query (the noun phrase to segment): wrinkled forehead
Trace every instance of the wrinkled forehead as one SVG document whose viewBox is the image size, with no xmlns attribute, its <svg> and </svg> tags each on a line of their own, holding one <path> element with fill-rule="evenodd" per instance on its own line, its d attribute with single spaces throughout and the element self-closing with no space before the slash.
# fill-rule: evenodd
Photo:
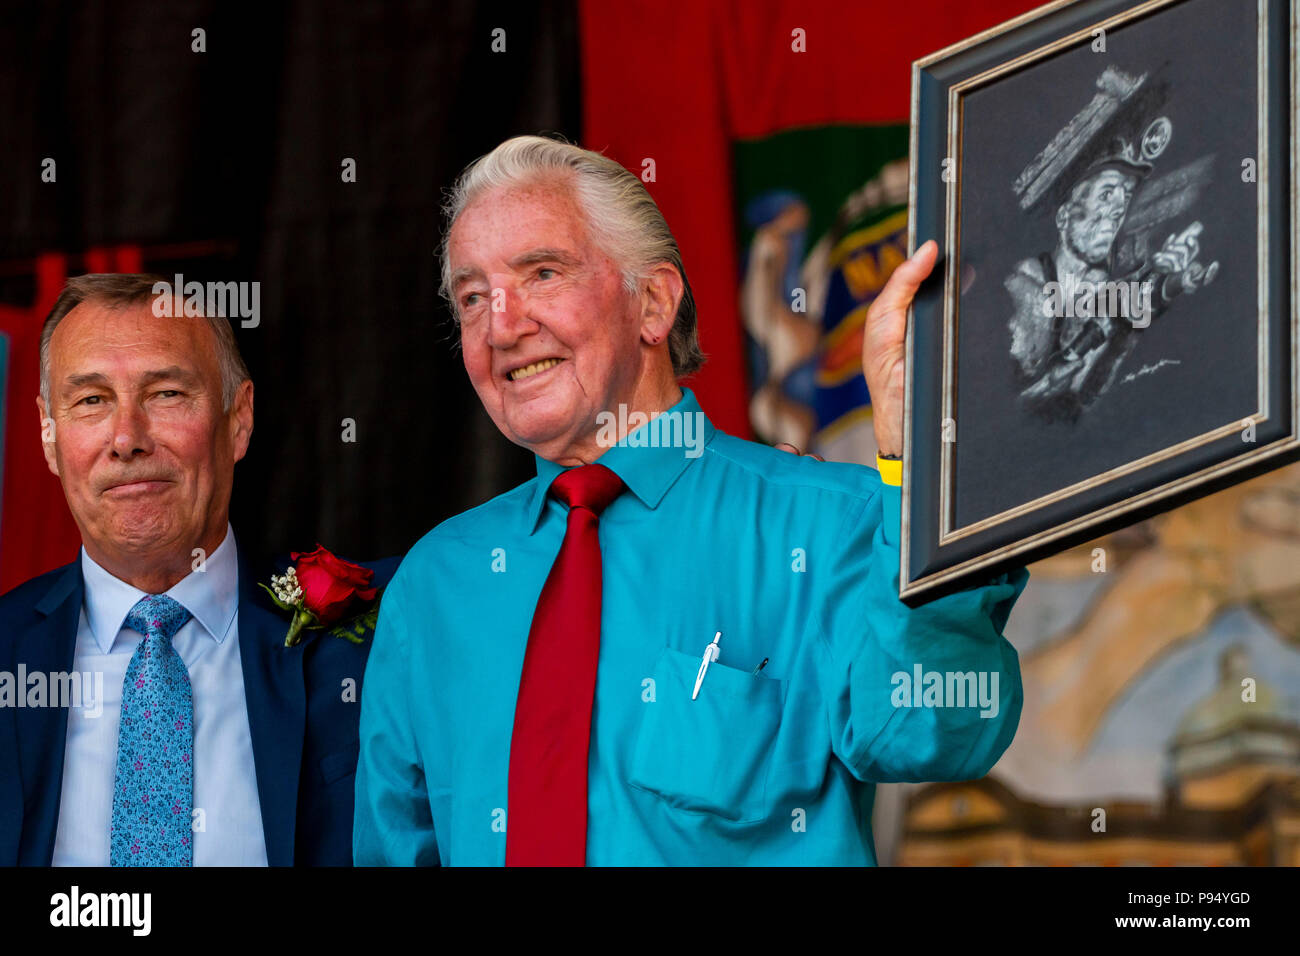
<svg viewBox="0 0 1300 956">
<path fill-rule="evenodd" d="M 453 277 L 467 268 L 479 268 L 508 261 L 514 256 L 532 247 L 566 248 L 576 252 L 586 248 L 588 229 L 581 207 L 568 182 L 551 178 L 522 185 L 500 186 L 481 191 L 467 204 L 452 224 L 448 238 L 448 260 Z"/>
<path fill-rule="evenodd" d="M 132 369 L 166 365 L 190 369 L 200 374 L 219 374 L 218 347 L 214 331 L 205 317 L 155 315 L 151 301 L 121 305 L 91 301 L 78 304 L 56 326 L 50 340 L 50 364 L 57 374 L 128 372 Z"/>
</svg>

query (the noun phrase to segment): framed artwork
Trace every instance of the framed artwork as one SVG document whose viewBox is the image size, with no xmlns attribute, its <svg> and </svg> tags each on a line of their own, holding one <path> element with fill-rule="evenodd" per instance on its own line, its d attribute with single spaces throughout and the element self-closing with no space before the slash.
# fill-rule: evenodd
<svg viewBox="0 0 1300 956">
<path fill-rule="evenodd" d="M 1300 458 L 1297 340 L 1297 0 L 1065 0 L 1048 5 L 913 64 L 909 245 L 936 239 L 940 258 L 914 300 L 909 326 L 900 598 L 920 604 Z"/>
</svg>

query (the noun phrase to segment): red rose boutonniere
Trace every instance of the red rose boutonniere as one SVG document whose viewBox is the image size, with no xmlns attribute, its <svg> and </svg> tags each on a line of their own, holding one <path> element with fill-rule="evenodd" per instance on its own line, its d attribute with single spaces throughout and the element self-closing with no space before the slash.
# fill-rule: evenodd
<svg viewBox="0 0 1300 956">
<path fill-rule="evenodd" d="M 295 552 L 290 555 L 293 563 L 283 575 L 271 575 L 271 586 L 261 584 L 278 607 L 293 614 L 284 646 L 291 647 L 300 642 L 302 630 L 327 630 L 332 634 L 355 643 L 363 643 L 367 630 L 374 631 L 377 622 L 380 590 L 369 586 L 375 572 L 339 558 L 318 544 L 316 550 L 306 554 Z"/>
</svg>

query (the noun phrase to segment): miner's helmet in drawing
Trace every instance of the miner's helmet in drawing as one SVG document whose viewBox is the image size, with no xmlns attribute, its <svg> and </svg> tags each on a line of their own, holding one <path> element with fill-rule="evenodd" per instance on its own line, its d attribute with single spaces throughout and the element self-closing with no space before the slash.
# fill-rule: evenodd
<svg viewBox="0 0 1300 956">
<path fill-rule="evenodd" d="M 1149 122 L 1138 137 L 1114 136 L 1101 150 L 1091 151 L 1062 176 L 1051 193 L 1054 208 L 1067 200 L 1078 185 L 1091 179 L 1104 170 L 1113 169 L 1135 177 L 1139 186 L 1154 170 L 1154 162 L 1167 146 L 1172 134 L 1172 124 L 1166 116 L 1160 116 Z"/>
<path fill-rule="evenodd" d="M 1131 76 L 1110 65 L 1098 76 L 1093 97 L 1045 146 L 1021 172 L 1012 186 L 1024 211 L 1045 208 L 1052 212 L 1068 199 L 1075 187 L 1105 169 L 1119 169 L 1143 181 L 1152 171 L 1156 158 L 1164 151 L 1173 134 L 1172 122 L 1159 112 L 1169 93 L 1164 82 L 1151 81 L 1147 73 Z"/>
<path fill-rule="evenodd" d="M 1152 162 L 1144 158 L 1132 142 L 1116 136 L 1111 141 L 1106 151 L 1084 168 L 1076 183 L 1092 177 L 1098 172 L 1108 169 L 1114 169 L 1136 176 L 1139 181 L 1145 178 L 1154 167 Z"/>
</svg>

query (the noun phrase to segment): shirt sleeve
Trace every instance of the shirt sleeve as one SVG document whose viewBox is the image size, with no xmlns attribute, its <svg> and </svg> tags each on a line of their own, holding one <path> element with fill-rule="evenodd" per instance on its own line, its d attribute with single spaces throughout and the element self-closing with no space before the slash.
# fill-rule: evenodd
<svg viewBox="0 0 1300 956">
<path fill-rule="evenodd" d="M 380 615 L 363 681 L 360 723 L 360 751 L 356 781 L 353 844 L 354 863 L 359 866 L 376 865 L 397 866 L 438 865 L 440 861 L 423 769 L 414 733 L 409 705 L 407 630 L 404 617 L 407 606 L 400 570 L 381 599 Z"/>
<path fill-rule="evenodd" d="M 877 782 L 913 782 L 974 779 L 986 774 L 1009 745 L 1018 725 L 1023 699 L 1018 654 L 1002 633 L 1011 609 L 1028 581 L 1028 571 L 1021 567 L 992 578 L 984 585 L 957 592 L 912 609 L 898 598 L 901 488 L 877 481 L 877 493 L 847 515 L 828 577 L 830 587 L 822 602 L 821 637 L 824 642 L 820 678 L 829 716 L 833 751 L 859 780 Z M 935 673 L 943 683 L 935 693 Z M 922 686 L 914 687 L 919 672 Z"/>
</svg>

